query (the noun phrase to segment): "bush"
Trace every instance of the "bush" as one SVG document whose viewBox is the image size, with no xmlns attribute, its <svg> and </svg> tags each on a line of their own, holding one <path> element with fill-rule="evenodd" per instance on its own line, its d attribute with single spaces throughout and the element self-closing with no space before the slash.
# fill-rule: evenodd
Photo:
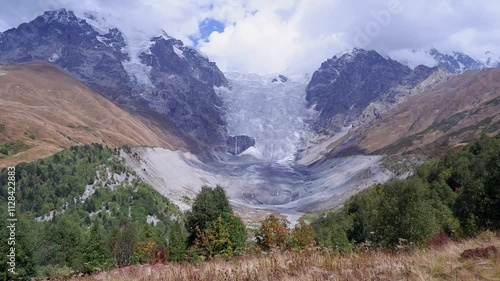
<svg viewBox="0 0 500 281">
<path fill-rule="evenodd" d="M 316 240 L 315 242 L 316 236 L 315 231 L 311 225 L 305 223 L 304 219 L 299 219 L 298 223 L 293 229 L 290 234 L 291 246 L 293 250 L 298 250 L 306 248 L 316 246 Z"/>
<path fill-rule="evenodd" d="M 430 201 L 426 196 L 428 190 L 425 184 L 418 179 L 415 178 L 403 181 L 394 181 L 386 185 L 381 196 L 381 199 L 377 208 L 377 215 L 375 221 L 377 226 L 375 232 L 376 240 L 385 246 L 397 245 L 402 238 L 411 243 L 420 244 L 424 243 L 433 236 L 440 232 L 439 224 L 436 217 L 436 212 L 432 207 Z"/>
<path fill-rule="evenodd" d="M 352 225 L 346 221 L 345 217 L 340 214 L 332 212 L 324 216 L 313 222 L 313 226 L 315 230 L 317 242 L 320 246 L 342 251 L 350 248 L 350 244 L 346 230 Z"/>
<path fill-rule="evenodd" d="M 108 242 L 108 246 L 112 255 L 115 264 L 120 267 L 130 265 L 133 261 L 132 257 L 133 257 L 137 242 L 137 229 L 134 223 L 130 222 L 124 222 L 123 224 L 116 227 L 112 232 L 109 238 Z"/>
<path fill-rule="evenodd" d="M 159 262 L 164 262 L 165 251 L 158 243 L 154 241 L 149 240 L 147 241 L 143 241 L 136 244 L 132 258 L 132 262 L 142 264 L 146 263 L 153 264 Z"/>
<path fill-rule="evenodd" d="M 274 215 L 270 215 L 262 222 L 256 236 L 258 246 L 262 249 L 268 251 L 274 249 L 287 249 L 289 246 L 289 232 L 287 228 L 288 222 L 286 219 L 281 219 Z"/>
<path fill-rule="evenodd" d="M 231 257 L 240 253 L 245 245 L 246 237 L 246 230 L 244 225 L 240 218 L 230 213 L 224 213 L 215 220 L 210 223 L 208 227 L 203 230 L 203 231 L 197 228 L 197 236 L 193 246 L 198 255 L 210 258 L 217 256 L 221 256 L 225 258 Z"/>
</svg>

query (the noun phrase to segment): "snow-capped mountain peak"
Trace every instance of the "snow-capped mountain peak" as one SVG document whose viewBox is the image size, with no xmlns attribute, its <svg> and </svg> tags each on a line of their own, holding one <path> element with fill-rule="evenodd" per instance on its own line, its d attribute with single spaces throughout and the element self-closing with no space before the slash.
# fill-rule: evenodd
<svg viewBox="0 0 500 281">
<path fill-rule="evenodd" d="M 431 67 L 436 66 L 452 74 L 460 74 L 469 70 L 480 70 L 485 68 L 496 67 L 500 66 L 497 62 L 500 62 L 499 58 L 488 52 L 485 54 L 485 58 L 477 58 L 461 52 L 453 51 L 449 53 L 444 53 L 434 48 L 427 50 L 399 50 L 391 52 L 391 56 L 397 60 L 403 62 L 413 68 L 421 64 Z"/>
<path fill-rule="evenodd" d="M 226 85 L 227 81 L 216 65 L 194 49 L 184 46 L 182 42 L 161 32 L 159 28 L 155 33 L 159 36 L 151 37 L 146 33 L 131 29 L 121 29 L 116 20 L 95 12 L 88 12 L 76 15 L 71 11 L 61 9 L 46 12 L 32 21 L 6 31 L 0 35 L 0 61 L 7 63 L 24 63 L 37 60 L 46 60 L 52 62 L 109 99 L 139 112 L 152 112 L 164 119 L 165 124 L 183 132 L 182 136 L 187 143 L 210 143 L 212 148 L 225 146 L 224 118 L 220 110 L 222 102 L 215 92 L 213 87 Z M 202 140 L 194 142 L 192 138 Z"/>
<path fill-rule="evenodd" d="M 500 56 L 491 52 L 492 51 L 487 51 L 485 52 L 485 56 L 482 60 L 483 63 L 489 68 L 500 68 Z"/>
<path fill-rule="evenodd" d="M 64 9 L 60 9 L 51 11 L 46 11 L 42 16 L 45 22 L 48 23 L 55 21 L 65 24 L 72 22 L 78 21 L 78 19 L 72 11 L 69 11 L 63 8 Z"/>
</svg>

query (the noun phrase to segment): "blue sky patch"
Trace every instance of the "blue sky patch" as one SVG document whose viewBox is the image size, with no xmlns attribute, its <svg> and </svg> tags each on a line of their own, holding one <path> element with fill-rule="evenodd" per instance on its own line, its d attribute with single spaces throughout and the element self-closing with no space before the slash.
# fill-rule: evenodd
<svg viewBox="0 0 500 281">
<path fill-rule="evenodd" d="M 225 27 L 223 23 L 212 18 L 207 18 L 199 24 L 200 37 L 189 36 L 192 41 L 193 39 L 194 44 L 197 45 L 200 40 L 206 41 L 212 32 L 216 31 L 219 32 L 223 32 Z"/>
</svg>

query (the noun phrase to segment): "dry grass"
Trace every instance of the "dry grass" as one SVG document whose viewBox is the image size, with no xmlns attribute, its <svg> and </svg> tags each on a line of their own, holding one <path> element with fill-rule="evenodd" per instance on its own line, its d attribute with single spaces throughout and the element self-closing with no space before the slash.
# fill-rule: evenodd
<svg viewBox="0 0 500 281">
<path fill-rule="evenodd" d="M 358 144 L 358 148 L 366 153 L 373 153 L 381 149 L 385 149 L 391 145 L 395 145 L 395 152 L 413 151 L 427 147 L 432 147 L 433 142 L 442 137 L 449 140 L 450 146 L 469 140 L 472 136 L 478 137 L 485 128 L 478 125 L 487 118 L 492 118 L 490 124 L 498 124 L 490 129 L 489 135 L 495 135 L 499 132 L 498 128 L 500 105 L 494 101 L 500 97 L 500 70 L 493 71 L 469 72 L 450 78 L 438 87 L 410 97 L 389 112 L 382 114 L 382 118 L 368 124 L 360 129 L 364 137 Z M 432 125 L 447 120 L 457 113 L 465 113 L 462 117 L 448 124 L 449 128 L 432 127 Z M 415 136 L 422 133 L 421 138 Z M 423 134 L 427 128 L 429 131 Z"/>
<path fill-rule="evenodd" d="M 30 64 L 10 66 L 1 66 L 4 74 L 0 77 L 0 124 L 3 128 L 0 134 L 0 144 L 19 141 L 29 145 L 30 149 L 14 155 L 10 155 L 0 160 L 0 168 L 26 161 L 28 162 L 51 155 L 70 146 L 93 143 L 101 143 L 111 147 L 117 147 L 127 144 L 133 146 L 145 145 L 163 147 L 171 149 L 182 148 L 184 144 L 174 136 L 152 124 L 143 118 L 124 110 L 69 76 L 58 68 L 46 62 L 39 62 Z"/>
<path fill-rule="evenodd" d="M 500 256 L 487 259 L 464 259 L 459 256 L 464 250 L 479 247 L 493 246 L 500 247 L 500 237 L 488 233 L 477 238 L 461 242 L 453 242 L 437 248 L 407 252 L 392 253 L 377 251 L 370 251 L 357 254 L 341 255 L 318 249 L 296 252 L 276 253 L 239 257 L 229 261 L 218 260 L 205 262 L 200 264 L 165 264 L 132 266 L 105 272 L 92 276 L 76 278 L 73 280 L 88 281 L 100 280 L 104 281 L 141 280 L 205 280 L 209 281 L 224 280 L 299 280 L 303 281 L 314 280 L 464 280 L 500 280 Z"/>
</svg>

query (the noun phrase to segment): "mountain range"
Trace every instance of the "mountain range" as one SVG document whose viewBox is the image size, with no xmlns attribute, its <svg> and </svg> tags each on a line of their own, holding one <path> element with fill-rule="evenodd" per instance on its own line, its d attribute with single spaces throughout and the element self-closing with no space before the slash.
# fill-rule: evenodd
<svg viewBox="0 0 500 281">
<path fill-rule="evenodd" d="M 225 77 L 215 64 L 192 48 L 184 46 L 182 42 L 163 33 L 144 42 L 139 42 L 126 38 L 120 30 L 113 28 L 105 30 L 93 27 L 90 23 L 95 23 L 98 19 L 90 13 L 86 19 L 79 18 L 71 11 L 62 9 L 46 12 L 32 21 L 6 31 L 0 34 L 0 60 L 4 63 L 23 63 L 42 60 L 51 62 L 99 93 L 120 106 L 150 119 L 154 119 L 166 129 L 173 131 L 187 143 L 193 151 L 198 151 L 207 144 L 219 149 L 225 145 L 226 132 L 224 128 L 225 123 L 221 110 L 222 102 L 213 89 L 227 84 Z"/>
<path fill-rule="evenodd" d="M 350 52 L 325 60 L 310 77 L 301 75 L 224 73 L 204 55 L 164 32 L 150 38 L 139 38 L 108 25 L 98 13 L 86 13 L 82 18 L 67 10 L 48 11 L 31 21 L 0 33 L 0 99 L 2 103 L 0 125 L 0 145 L 11 152 L 1 155 L 3 166 L 47 156 L 72 145 L 97 142 L 116 147 L 124 145 L 156 147 L 136 149 L 137 158 L 128 154 L 128 165 L 160 192 L 180 204 L 203 184 L 226 183 L 233 204 L 244 210 L 254 209 L 278 211 L 296 217 L 302 212 L 320 211 L 337 206 L 351 195 L 374 183 L 389 180 L 397 175 L 383 166 L 392 155 L 401 156 L 414 165 L 413 155 L 428 155 L 440 150 L 464 143 L 483 133 L 493 135 L 499 132 L 499 69 L 486 69 L 500 66 L 492 53 L 485 62 L 458 52 L 444 54 L 433 48 L 426 52 L 436 61 L 434 66 L 419 65 L 414 68 L 372 50 L 354 49 Z"/>
</svg>

